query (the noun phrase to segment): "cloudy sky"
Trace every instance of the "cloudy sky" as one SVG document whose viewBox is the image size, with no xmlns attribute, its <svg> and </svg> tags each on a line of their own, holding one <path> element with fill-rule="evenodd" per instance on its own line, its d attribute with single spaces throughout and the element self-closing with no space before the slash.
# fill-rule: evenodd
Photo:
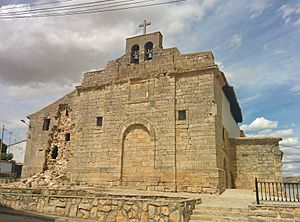
<svg viewBox="0 0 300 222">
<path fill-rule="evenodd" d="M 148 29 L 150 32 L 161 31 L 164 36 L 164 48 L 177 46 L 182 53 L 186 53 L 212 50 L 219 66 L 226 74 L 229 81 L 235 88 L 243 112 L 244 120 L 241 126 L 247 135 L 260 136 L 278 136 L 283 138 L 281 150 L 285 153 L 283 171 L 287 175 L 300 175 L 300 43 L 300 1 L 242 0 L 187 0 L 176 4 L 156 6 L 144 8 L 60 17 L 48 17 L 19 19 L 15 18 L 3 19 L 17 10 L 25 10 L 90 2 L 96 0 L 62 0 L 61 4 L 54 0 L 0 0 L 0 8 L 0 66 L 0 124 L 4 124 L 7 129 L 13 132 L 13 140 L 17 141 L 25 138 L 27 126 L 19 121 L 29 114 L 54 101 L 80 84 L 83 72 L 91 70 L 104 68 L 107 62 L 122 55 L 125 47 L 125 38 L 143 33 L 138 26 L 145 18 L 153 23 Z M 166 2 L 168 0 L 151 0 L 150 3 Z M 5 131 L 6 143 L 9 134 Z"/>
</svg>

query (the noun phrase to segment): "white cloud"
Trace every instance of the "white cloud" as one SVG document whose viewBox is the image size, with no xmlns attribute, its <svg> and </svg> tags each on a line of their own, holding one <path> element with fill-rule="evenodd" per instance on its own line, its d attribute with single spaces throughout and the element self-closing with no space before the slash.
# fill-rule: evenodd
<svg viewBox="0 0 300 222">
<path fill-rule="evenodd" d="M 298 161 L 295 163 L 291 162 L 292 163 L 284 163 L 283 167 L 282 168 L 282 169 L 284 176 L 299 176 L 300 174 L 300 165 L 296 163 L 299 163 L 298 162 Z"/>
<path fill-rule="evenodd" d="M 19 12 L 26 11 L 30 10 L 30 5 L 28 4 L 8 4 L 10 5 L 5 5 L 1 7 L 0 8 L 0 13 L 6 14 L 7 13 L 15 13 Z"/>
<path fill-rule="evenodd" d="M 286 18 L 295 12 L 295 9 L 286 4 L 284 5 L 283 5 L 277 10 L 282 13 L 282 18 L 284 19 Z"/>
<path fill-rule="evenodd" d="M 60 83 L 48 82 L 50 83 L 33 83 L 31 84 L 18 86 L 18 85 L 9 86 L 5 87 L 3 85 L 4 91 L 1 97 L 2 101 L 6 101 L 5 97 L 6 98 L 10 98 L 10 100 L 14 100 L 16 102 L 29 101 L 38 99 L 39 98 L 47 97 L 50 95 L 56 97 L 63 95 L 69 92 L 74 89 L 76 88 L 74 87 L 80 84 L 78 83 L 74 83 L 70 82 Z M 1 83 L 0 86 L 1 88 Z"/>
<path fill-rule="evenodd" d="M 270 130 L 264 131 L 259 131 L 257 134 L 257 135 L 262 136 L 278 137 L 285 138 L 290 138 L 295 136 L 295 131 L 294 133 L 293 129 L 289 129 L 279 130 L 273 131 L 269 129 Z"/>
<path fill-rule="evenodd" d="M 263 14 L 264 11 L 268 8 L 272 6 L 272 3 L 271 5 L 270 0 L 254 0 L 250 5 L 249 9 L 251 14 L 250 18 L 252 19 L 257 17 Z"/>
<path fill-rule="evenodd" d="M 265 50 L 269 49 L 269 46 L 271 46 L 267 43 L 263 45 L 263 50 Z"/>
<path fill-rule="evenodd" d="M 288 51 L 282 49 L 279 49 L 275 50 L 273 54 L 275 55 L 284 54 L 288 52 Z"/>
<path fill-rule="evenodd" d="M 300 84 L 298 85 L 297 85 L 291 88 L 290 91 L 295 94 L 300 94 Z"/>
<path fill-rule="evenodd" d="M 259 117 L 261 118 L 256 118 L 251 124 L 247 125 L 242 125 L 240 128 L 245 131 L 256 131 L 255 133 L 247 134 L 245 135 L 256 137 L 278 137 L 284 139 L 279 143 L 288 146 L 297 145 L 299 142 L 293 129 L 292 128 L 286 129 L 281 129 L 273 131 L 278 127 L 278 122 L 276 121 L 272 121 L 268 120 L 263 117 Z"/>
<path fill-rule="evenodd" d="M 293 146 L 298 144 L 299 142 L 293 129 L 289 128 L 290 129 L 278 130 L 274 131 L 271 129 L 269 129 L 257 132 L 258 133 L 254 136 L 263 137 L 277 137 L 282 138 L 282 141 L 280 141 L 280 144 L 287 146 Z"/>
<path fill-rule="evenodd" d="M 224 67 L 223 63 L 219 61 L 215 61 L 215 62 L 218 66 L 220 69 L 224 69 Z"/>
<path fill-rule="evenodd" d="M 23 119 L 27 120 L 26 116 L 38 110 L 59 98 L 68 92 L 74 89 L 75 85 L 71 83 L 64 83 L 64 84 L 49 82 L 51 83 L 33 83 L 28 85 L 12 86 L 8 86 L 6 87 L 0 83 L 0 87 L 2 90 L 0 95 L 1 107 L 0 123 L 5 124 L 5 128 L 9 130 L 14 132 L 16 138 L 19 140 L 26 138 L 25 133 L 28 127 L 19 120 Z M 8 142 L 8 138 L 6 138 L 5 142 Z"/>
<path fill-rule="evenodd" d="M 285 138 L 281 141 L 280 142 L 281 145 L 288 146 L 294 146 L 299 144 L 298 138 L 296 137 L 292 137 L 288 138 Z"/>
<path fill-rule="evenodd" d="M 282 19 L 283 19 L 285 24 L 288 25 L 286 24 L 300 25 L 300 17 L 299 19 L 300 11 L 300 7 L 295 6 L 293 7 L 287 4 L 283 5 L 277 10 L 282 14 Z"/>
<path fill-rule="evenodd" d="M 300 25 L 300 17 L 297 21 L 296 20 L 294 24 L 296 25 Z"/>
<path fill-rule="evenodd" d="M 254 100 L 258 99 L 261 95 L 259 94 L 257 94 L 246 98 L 243 98 L 241 101 L 242 104 L 245 104 Z"/>
<path fill-rule="evenodd" d="M 263 117 L 257 117 L 253 122 L 248 125 L 242 125 L 240 128 L 245 131 L 254 131 L 262 129 L 270 129 L 277 128 L 279 122 L 275 121 L 268 120 Z"/>
<path fill-rule="evenodd" d="M 240 46 L 242 43 L 242 36 L 239 34 L 236 34 L 232 35 L 229 41 L 228 48 L 236 48 L 240 47 Z"/>
</svg>

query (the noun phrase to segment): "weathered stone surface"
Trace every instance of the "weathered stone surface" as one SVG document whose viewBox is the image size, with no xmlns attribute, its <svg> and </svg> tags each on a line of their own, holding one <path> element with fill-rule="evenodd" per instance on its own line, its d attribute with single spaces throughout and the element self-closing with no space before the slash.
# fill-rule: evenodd
<svg viewBox="0 0 300 222">
<path fill-rule="evenodd" d="M 116 211 L 113 211 L 109 212 L 106 218 L 106 219 L 108 222 L 112 222 L 116 221 L 116 216 L 117 212 Z"/>
<path fill-rule="evenodd" d="M 100 211 L 99 213 L 98 211 L 98 220 L 101 221 L 105 221 L 105 220 L 107 213 L 105 212 Z"/>
<path fill-rule="evenodd" d="M 199 201 L 198 199 L 190 200 L 179 198 L 160 197 L 160 201 L 158 202 L 155 197 L 148 197 L 146 196 L 142 198 L 140 196 L 127 198 L 114 196 L 105 198 L 105 204 L 103 205 L 94 206 L 96 202 L 104 202 L 102 198 L 93 197 L 73 196 L 53 196 L 49 197 L 41 195 L 37 196 L 29 193 L 32 190 L 25 190 L 28 194 L 23 193 L 11 195 L 11 192 L 5 193 L 0 193 L 0 204 L 4 206 L 9 206 L 18 209 L 22 206 L 21 209 L 25 211 L 38 211 L 41 213 L 45 213 L 60 216 L 65 216 L 75 218 L 93 219 L 106 222 L 113 221 L 158 221 L 169 221 L 180 222 L 175 218 L 187 218 L 192 212 L 193 207 L 190 210 L 190 206 L 194 206 Z M 65 191 L 58 190 L 57 193 L 64 193 Z M 182 205 L 180 211 L 177 204 Z M 42 205 L 37 208 L 37 203 Z M 70 190 L 66 193 L 70 194 Z M 180 200 L 182 202 L 175 202 Z M 78 190 L 74 191 L 78 193 Z"/>
<path fill-rule="evenodd" d="M 141 217 L 141 222 L 147 222 L 148 220 L 148 212 L 142 212 Z"/>
<path fill-rule="evenodd" d="M 254 214 L 255 216 L 260 217 L 270 217 L 275 218 L 277 217 L 277 213 L 272 211 L 255 211 Z"/>
<path fill-rule="evenodd" d="M 282 153 L 279 149 L 278 142 L 281 140 L 277 138 L 253 138 L 247 137 L 245 138 L 231 139 L 230 142 L 232 147 L 235 151 L 235 158 L 234 165 L 236 165 L 236 169 L 234 174 L 236 182 L 236 188 L 241 188 L 254 189 L 254 181 L 256 177 L 258 180 L 269 181 L 275 181 L 280 182 L 283 180 L 282 175 L 280 170 L 281 166 Z"/>
<path fill-rule="evenodd" d="M 65 214 L 65 208 L 60 207 L 56 207 L 55 210 L 55 214 L 60 216 L 64 216 Z"/>
<path fill-rule="evenodd" d="M 155 216 L 156 208 L 156 207 L 152 205 L 149 205 L 148 210 L 150 216 L 151 218 L 154 214 Z"/>
<path fill-rule="evenodd" d="M 169 207 L 162 207 L 161 209 L 161 213 L 166 216 L 170 216 L 169 215 L 170 212 Z"/>
<path fill-rule="evenodd" d="M 95 219 L 98 217 L 98 207 L 93 207 L 92 209 L 91 207 L 90 214 L 90 218 Z"/>
<path fill-rule="evenodd" d="M 254 206 L 254 205 L 249 207 L 249 221 L 287 221 L 285 222 L 292 221 L 300 221 L 300 215 L 296 212 L 300 212 L 300 206 L 297 205 L 299 204 L 292 204 L 289 206 L 285 204 L 287 203 L 279 204 L 281 203 L 277 203 L 273 205 L 258 205 Z"/>
<path fill-rule="evenodd" d="M 78 205 L 77 204 L 73 204 L 70 209 L 70 211 L 69 216 L 72 217 L 76 217 L 78 209 Z"/>
<path fill-rule="evenodd" d="M 98 204 L 98 200 L 96 199 L 94 199 L 92 203 L 92 204 L 95 208 Z"/>
<path fill-rule="evenodd" d="M 45 203 L 44 199 L 40 199 L 38 202 L 37 207 L 37 212 L 43 212 L 43 208 L 45 204 Z M 13 205 L 12 208 L 14 208 Z"/>
<path fill-rule="evenodd" d="M 79 209 L 77 213 L 77 217 L 85 219 L 90 218 L 90 211 L 85 209 Z"/>
<path fill-rule="evenodd" d="M 109 205 L 103 205 L 99 207 L 99 210 L 104 212 L 108 212 L 113 208 Z"/>
<path fill-rule="evenodd" d="M 52 206 L 61 207 L 65 207 L 66 206 L 66 202 L 61 200 L 57 198 L 53 199 L 55 198 L 51 198 L 49 201 L 49 205 Z"/>
<path fill-rule="evenodd" d="M 127 221 L 126 217 L 122 212 L 118 212 L 116 216 L 116 221 L 125 222 Z"/>
<path fill-rule="evenodd" d="M 170 222 L 179 222 L 180 220 L 180 211 L 175 211 L 171 213 L 169 218 L 170 220 Z"/>
<path fill-rule="evenodd" d="M 78 207 L 79 209 L 90 210 L 92 206 L 91 207 L 91 203 L 80 203 Z"/>
</svg>

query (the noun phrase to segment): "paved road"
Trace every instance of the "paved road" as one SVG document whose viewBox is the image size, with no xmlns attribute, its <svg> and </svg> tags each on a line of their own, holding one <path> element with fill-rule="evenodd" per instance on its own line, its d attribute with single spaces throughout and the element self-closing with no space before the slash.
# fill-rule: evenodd
<svg viewBox="0 0 300 222">
<path fill-rule="evenodd" d="M 7 208 L 1 207 L 0 205 L 0 222 L 53 222 L 56 220 L 53 218 L 47 217 L 34 214 L 17 211 Z"/>
</svg>

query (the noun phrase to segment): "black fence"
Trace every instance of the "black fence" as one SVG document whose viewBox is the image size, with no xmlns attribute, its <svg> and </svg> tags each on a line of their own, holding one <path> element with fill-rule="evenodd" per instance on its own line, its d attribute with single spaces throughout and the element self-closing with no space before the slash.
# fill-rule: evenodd
<svg viewBox="0 0 300 222">
<path fill-rule="evenodd" d="M 258 204 L 262 201 L 283 202 L 300 202 L 299 195 L 300 187 L 300 183 L 290 183 L 276 182 L 258 181 L 256 177 L 255 180 L 256 200 L 257 205 Z"/>
</svg>

